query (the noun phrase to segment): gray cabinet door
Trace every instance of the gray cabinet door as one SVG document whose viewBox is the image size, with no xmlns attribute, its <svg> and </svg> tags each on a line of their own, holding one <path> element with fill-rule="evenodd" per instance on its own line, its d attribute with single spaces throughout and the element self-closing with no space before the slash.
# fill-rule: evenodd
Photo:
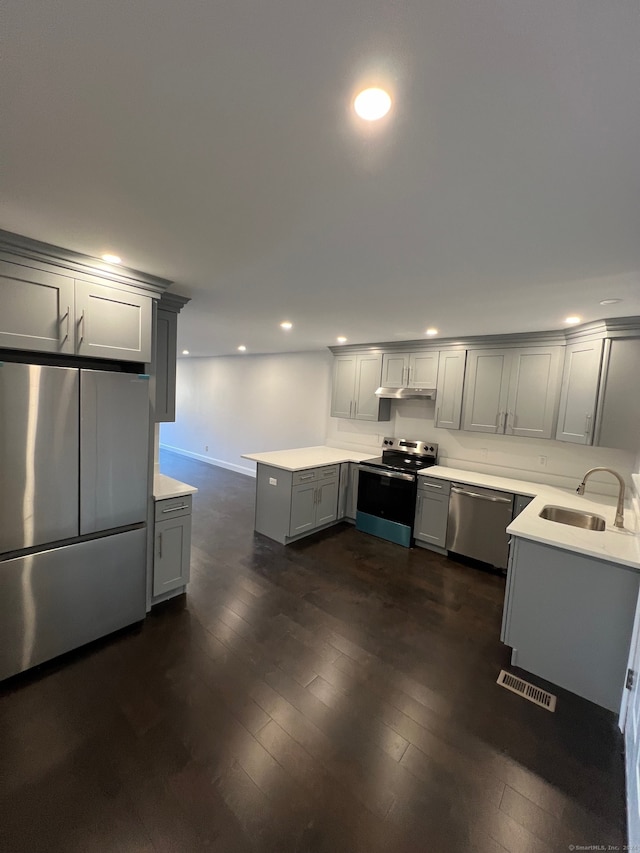
<svg viewBox="0 0 640 853">
<path fill-rule="evenodd" d="M 448 352 L 444 351 L 440 353 L 436 389 L 436 407 L 435 426 L 439 428 L 460 429 L 464 377 L 466 358 L 466 351 L 456 351 Z"/>
<path fill-rule="evenodd" d="M 411 353 L 409 361 L 409 370 L 408 387 L 415 388 L 436 388 L 439 362 L 439 352 Z"/>
<path fill-rule="evenodd" d="M 607 340 L 599 395 L 598 410 L 596 417 L 595 444 L 606 447 L 623 449 L 637 452 L 640 441 L 640 382 L 637 377 L 640 367 L 640 339 L 626 338 Z"/>
<path fill-rule="evenodd" d="M 79 468 L 78 445 L 79 417 L 79 373 L 76 369 L 5 362 L 0 364 L 0 553 L 36 546 L 78 535 L 78 488 Z"/>
<path fill-rule="evenodd" d="M 382 373 L 382 354 L 373 354 L 371 355 L 358 355 L 356 367 L 355 400 L 355 406 L 354 417 L 359 420 L 378 421 L 381 402 L 379 398 L 375 396 L 375 391 L 379 387 Z"/>
<path fill-rule="evenodd" d="M 178 316 L 176 312 L 158 309 L 156 319 L 156 369 L 155 376 L 156 380 L 155 389 L 155 422 L 170 422 L 175 421 L 176 377 L 177 322 Z"/>
<path fill-rule="evenodd" d="M 559 346 L 523 348 L 512 350 L 508 398 L 507 403 L 506 434 L 542 438 L 552 438 L 561 376 L 563 348 Z"/>
<path fill-rule="evenodd" d="M 355 520 L 356 516 L 357 508 L 359 473 L 358 465 L 354 463 L 349 463 L 349 485 L 347 498 L 346 517 Z"/>
<path fill-rule="evenodd" d="M 566 347 L 562 385 L 560 398 L 556 439 L 562 441 L 587 445 L 592 443 L 594 422 L 603 348 L 603 340 L 582 343 L 575 343 Z"/>
<path fill-rule="evenodd" d="M 189 579 L 191 538 L 191 515 L 177 517 L 155 523 L 155 544 L 153 578 L 153 595 L 158 596 L 187 584 Z"/>
<path fill-rule="evenodd" d="M 312 530 L 316 525 L 316 491 L 317 487 L 315 482 L 301 484 L 293 487 L 291 493 L 290 523 L 289 532 L 289 536 L 296 536 L 304 532 Z"/>
<path fill-rule="evenodd" d="M 331 407 L 330 417 L 343 418 L 351 418 L 353 414 L 356 368 L 356 355 L 352 356 L 339 356 L 334 359 Z"/>
<path fill-rule="evenodd" d="M 420 488 L 418 489 L 414 530 L 414 538 L 420 541 L 445 548 L 447 532 L 449 495 L 440 493 L 434 490 Z"/>
<path fill-rule="evenodd" d="M 76 280 L 76 351 L 79 355 L 109 359 L 145 362 L 151 362 L 152 298 L 106 286 Z"/>
<path fill-rule="evenodd" d="M 317 485 L 316 500 L 316 526 L 327 524 L 337 519 L 338 489 L 338 480 L 334 479 L 327 482 L 322 482 Z"/>
<path fill-rule="evenodd" d="M 85 534 L 146 521 L 148 487 L 149 381 L 134 374 L 89 370 L 81 370 L 80 382 L 80 533 Z"/>
<path fill-rule="evenodd" d="M 487 433 L 503 433 L 507 407 L 508 384 L 511 364 L 511 350 L 505 349 L 468 351 L 467 370 L 464 391 L 464 409 L 463 428 L 466 430 Z"/>
<path fill-rule="evenodd" d="M 410 357 L 408 353 L 394 353 L 392 354 L 384 354 L 382 364 L 382 374 L 381 385 L 386 388 L 398 388 L 405 387 L 407 383 Z"/>
<path fill-rule="evenodd" d="M 40 271 L 16 264 L 0 262 L 0 347 L 51 353 L 74 353 L 74 283 L 72 278 Z"/>
</svg>

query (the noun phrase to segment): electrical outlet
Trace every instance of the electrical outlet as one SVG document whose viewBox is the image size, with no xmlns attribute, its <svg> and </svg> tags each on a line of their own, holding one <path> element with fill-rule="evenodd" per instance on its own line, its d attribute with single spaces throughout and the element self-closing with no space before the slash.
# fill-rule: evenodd
<svg viewBox="0 0 640 853">
<path fill-rule="evenodd" d="M 277 486 L 277 478 L 271 477 L 269 479 L 269 485 L 276 486 Z"/>
<path fill-rule="evenodd" d="M 208 452 L 209 450 L 209 446 L 207 446 L 209 445 L 205 446 L 205 452 Z"/>
<path fill-rule="evenodd" d="M 547 456 L 543 455 L 540 455 L 538 459 L 540 467 L 545 467 L 547 464 Z"/>
</svg>

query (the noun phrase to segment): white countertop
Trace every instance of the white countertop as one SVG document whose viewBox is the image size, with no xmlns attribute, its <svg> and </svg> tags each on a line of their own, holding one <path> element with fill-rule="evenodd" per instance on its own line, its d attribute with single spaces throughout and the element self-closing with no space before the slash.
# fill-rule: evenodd
<svg viewBox="0 0 640 853">
<path fill-rule="evenodd" d="M 496 489 L 533 497 L 532 501 L 506 530 L 510 534 L 640 570 L 640 539 L 635 511 L 628 504 L 625 508 L 625 530 L 613 528 L 616 498 L 587 492 L 583 497 L 573 491 L 543 484 L 441 466 L 435 466 L 423 471 L 421 475 L 449 480 L 465 484 Z M 607 525 L 605 531 L 589 531 L 540 518 L 539 513 L 546 504 L 594 513 L 604 517 Z"/>
<path fill-rule="evenodd" d="M 375 457 L 374 453 L 340 449 L 326 446 L 315 446 L 295 449 L 248 454 L 241 454 L 243 458 L 289 471 L 297 471 L 320 466 L 350 462 L 358 462 Z"/>
<path fill-rule="evenodd" d="M 162 474 L 156 473 L 154 476 L 153 494 L 154 500 L 160 500 L 170 498 L 183 496 L 196 493 L 199 489 Z"/>
</svg>

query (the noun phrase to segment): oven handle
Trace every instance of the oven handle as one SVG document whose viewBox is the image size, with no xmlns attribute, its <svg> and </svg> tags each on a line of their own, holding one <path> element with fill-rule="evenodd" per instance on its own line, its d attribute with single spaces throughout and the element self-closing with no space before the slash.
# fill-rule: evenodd
<svg viewBox="0 0 640 853">
<path fill-rule="evenodd" d="M 416 478 L 414 474 L 391 471 L 388 471 L 378 468 L 366 466 L 362 464 L 358 466 L 360 471 L 374 474 L 382 477 L 394 479 L 401 479 L 407 481 L 414 482 Z"/>
</svg>

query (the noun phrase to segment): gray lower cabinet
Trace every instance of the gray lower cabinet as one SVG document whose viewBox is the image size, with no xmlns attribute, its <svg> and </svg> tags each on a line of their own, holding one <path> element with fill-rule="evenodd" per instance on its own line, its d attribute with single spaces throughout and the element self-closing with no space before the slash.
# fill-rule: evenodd
<svg viewBox="0 0 640 853">
<path fill-rule="evenodd" d="M 414 537 L 417 543 L 434 546 L 440 549 L 445 549 L 447 533 L 449 498 L 451 485 L 449 481 L 420 476 L 418 482 L 416 509 L 414 528 Z"/>
<path fill-rule="evenodd" d="M 331 407 L 331 417 L 373 421 L 386 421 L 390 419 L 390 400 L 377 398 L 374 391 L 380 386 L 382 371 L 382 355 L 365 353 L 335 357 L 334 362 Z"/>
<path fill-rule="evenodd" d="M 155 501 L 155 514 L 154 556 L 153 567 L 153 597 L 158 597 L 182 588 L 188 583 L 190 574 L 191 526 L 192 499 L 191 495 Z"/>
<path fill-rule="evenodd" d="M 619 711 L 622 696 L 640 579 L 640 574 L 622 566 L 516 537 L 513 542 L 510 557 L 501 638 L 504 643 L 512 647 L 512 664 L 613 711 Z"/>
<path fill-rule="evenodd" d="M 255 526 L 256 531 L 284 545 L 339 520 L 339 501 L 340 465 L 332 465 L 292 472 L 259 463 L 257 467 Z"/>
</svg>

